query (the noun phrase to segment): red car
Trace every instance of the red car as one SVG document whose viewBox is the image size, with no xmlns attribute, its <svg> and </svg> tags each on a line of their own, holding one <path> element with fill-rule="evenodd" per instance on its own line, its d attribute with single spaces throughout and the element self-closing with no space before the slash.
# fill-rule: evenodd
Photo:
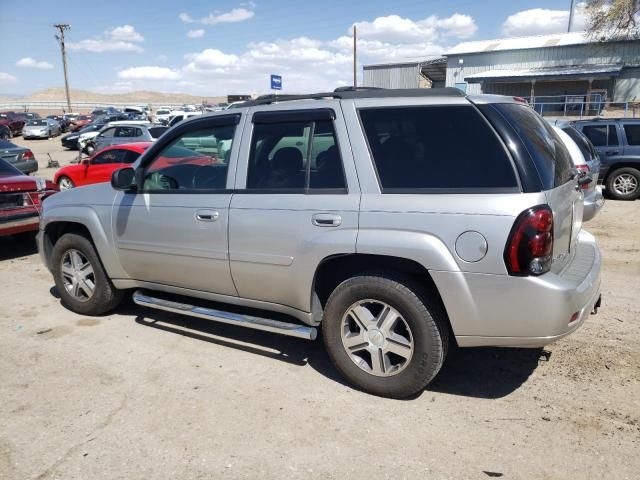
<svg viewBox="0 0 640 480">
<path fill-rule="evenodd" d="M 88 115 L 80 115 L 70 123 L 70 129 L 73 133 L 74 132 L 78 131 L 83 128 L 87 125 L 92 122 L 92 117 Z"/>
<path fill-rule="evenodd" d="M 65 190 L 74 187 L 99 183 L 110 182 L 112 173 L 116 170 L 125 167 L 135 162 L 138 158 L 153 142 L 137 142 L 139 143 L 122 144 L 108 147 L 98 152 L 90 158 L 82 160 L 81 164 L 66 166 L 57 171 L 54 177 L 54 182 L 59 186 L 60 190 Z"/>
<path fill-rule="evenodd" d="M 4 160 L 0 160 L 0 236 L 4 236 L 38 231 L 39 225 L 39 213 L 42 200 L 48 196 L 58 191 L 57 185 L 50 181 L 26 175 L 21 172 Z"/>
<path fill-rule="evenodd" d="M 0 124 L 6 127 L 9 131 L 12 136 L 20 135 L 25 125 L 24 119 L 14 112 L 0 112 Z"/>
</svg>

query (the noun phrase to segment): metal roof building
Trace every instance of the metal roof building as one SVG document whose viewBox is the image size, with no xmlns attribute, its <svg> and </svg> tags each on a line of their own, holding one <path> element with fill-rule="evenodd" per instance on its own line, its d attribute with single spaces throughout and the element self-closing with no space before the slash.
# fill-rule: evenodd
<svg viewBox="0 0 640 480">
<path fill-rule="evenodd" d="M 480 41 L 464 42 L 447 51 L 444 56 L 421 61 L 364 66 L 364 85 L 388 88 L 410 88 L 434 86 L 446 86 L 457 87 L 469 93 L 491 93 L 527 97 L 532 104 L 542 105 L 550 110 L 566 109 L 571 104 L 593 106 L 595 102 L 602 106 L 614 102 L 640 102 L 640 40 L 592 41 L 582 31 L 560 34 Z"/>
<path fill-rule="evenodd" d="M 446 86 L 457 86 L 470 93 L 493 93 L 529 97 L 598 94 L 608 101 L 618 102 L 640 100 L 640 40 L 624 40 L 601 42 L 588 39 L 582 31 L 569 33 L 460 43 L 446 53 L 447 61 Z"/>
</svg>

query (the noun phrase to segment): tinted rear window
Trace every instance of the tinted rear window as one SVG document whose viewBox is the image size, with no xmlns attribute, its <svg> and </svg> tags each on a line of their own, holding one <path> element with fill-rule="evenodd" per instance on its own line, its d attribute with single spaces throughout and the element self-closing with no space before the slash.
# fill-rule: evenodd
<svg viewBox="0 0 640 480">
<path fill-rule="evenodd" d="M 637 146 L 640 145 L 640 124 L 635 124 L 633 125 L 629 124 L 624 126 L 625 134 L 626 134 L 628 146 L 629 145 Z"/>
<path fill-rule="evenodd" d="M 562 141 L 545 120 L 526 104 L 496 104 L 495 106 L 507 120 L 517 133 L 534 163 L 536 169 L 545 190 L 551 189 L 561 185 L 572 179 L 573 175 L 573 164 L 570 154 Z"/>
<path fill-rule="evenodd" d="M 562 129 L 577 145 L 586 161 L 593 161 L 595 157 L 593 151 L 590 147 L 587 139 L 582 134 L 572 127 L 563 127 Z"/>
<path fill-rule="evenodd" d="M 153 127 L 148 129 L 149 132 L 152 138 L 156 139 L 160 137 L 164 132 L 168 130 L 168 127 Z"/>
<path fill-rule="evenodd" d="M 359 113 L 383 192 L 388 193 L 427 190 L 445 191 L 458 190 L 516 189 L 518 185 L 511 160 L 502 143 L 479 112 L 472 106 L 428 106 L 360 109 Z"/>
</svg>

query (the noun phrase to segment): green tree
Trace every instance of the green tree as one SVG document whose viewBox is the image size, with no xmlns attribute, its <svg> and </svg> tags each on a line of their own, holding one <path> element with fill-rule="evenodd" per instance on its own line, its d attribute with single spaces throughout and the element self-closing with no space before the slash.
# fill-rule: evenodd
<svg viewBox="0 0 640 480">
<path fill-rule="evenodd" d="M 640 0 L 587 0 L 586 4 L 588 16 L 587 32 L 591 37 L 604 40 L 615 38 L 640 38 Z"/>
</svg>

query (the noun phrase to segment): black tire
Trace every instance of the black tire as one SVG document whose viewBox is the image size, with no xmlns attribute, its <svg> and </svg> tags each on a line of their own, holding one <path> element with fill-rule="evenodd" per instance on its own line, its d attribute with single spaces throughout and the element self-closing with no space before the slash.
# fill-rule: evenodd
<svg viewBox="0 0 640 480">
<path fill-rule="evenodd" d="M 449 332 L 446 322 L 446 316 L 437 302 L 423 289 L 409 278 L 399 276 L 391 278 L 385 275 L 376 273 L 350 278 L 340 284 L 332 293 L 326 304 L 322 325 L 323 340 L 331 360 L 340 373 L 351 383 L 362 390 L 376 395 L 393 398 L 405 398 L 411 396 L 424 389 L 440 370 L 446 356 L 449 339 Z M 403 369 L 391 376 L 376 376 L 357 365 L 342 343 L 343 319 L 349 308 L 358 302 L 367 299 L 383 302 L 395 309 L 402 317 L 413 339 L 413 352 Z"/>
<path fill-rule="evenodd" d="M 95 249 L 91 242 L 84 236 L 73 233 L 66 233 L 58 240 L 53 248 L 51 260 L 53 274 L 55 283 L 63 304 L 72 311 L 85 315 L 101 315 L 114 309 L 120 304 L 125 292 L 115 288 L 105 272 Z M 72 249 L 80 252 L 88 261 L 93 269 L 95 289 L 92 296 L 84 301 L 79 300 L 68 292 L 65 286 L 62 273 L 62 261 L 65 254 Z"/>
<path fill-rule="evenodd" d="M 608 175 L 606 181 L 606 191 L 609 197 L 616 200 L 634 200 L 640 197 L 640 170 L 630 167 L 623 167 L 615 170 Z M 616 181 L 623 177 L 630 178 L 635 178 L 635 190 L 626 193 L 620 192 L 616 186 Z"/>
</svg>

